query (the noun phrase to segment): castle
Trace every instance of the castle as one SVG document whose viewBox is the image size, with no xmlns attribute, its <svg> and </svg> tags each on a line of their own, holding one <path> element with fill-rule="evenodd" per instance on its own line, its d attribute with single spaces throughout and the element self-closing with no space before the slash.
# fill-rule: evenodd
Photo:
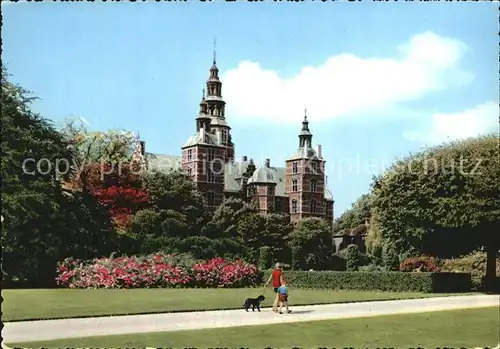
<svg viewBox="0 0 500 349">
<path fill-rule="evenodd" d="M 303 217 L 319 217 L 333 224 L 333 208 L 334 202 L 331 192 L 327 186 L 325 171 L 325 160 L 322 156 L 321 146 L 317 145 L 317 150 L 312 147 L 312 136 L 306 114 L 304 117 L 301 131 L 298 137 L 298 147 L 291 157 L 286 160 L 285 167 L 274 167 L 268 158 L 261 167 L 256 167 L 252 159 L 243 156 L 240 162 L 235 161 L 235 147 L 231 135 L 231 128 L 227 122 L 225 112 L 225 102 L 222 97 L 222 83 L 219 78 L 219 70 L 214 57 L 206 85 L 206 97 L 204 89 L 202 99 L 199 105 L 199 112 L 196 118 L 196 133 L 190 136 L 181 148 L 182 156 L 145 153 L 145 142 L 141 141 L 136 154 L 148 170 L 158 170 L 165 171 L 182 168 L 191 178 L 198 190 L 206 195 L 208 206 L 214 208 L 221 204 L 226 197 L 242 197 L 255 203 L 261 213 L 282 212 L 290 215 L 292 223 L 296 223 Z"/>
</svg>

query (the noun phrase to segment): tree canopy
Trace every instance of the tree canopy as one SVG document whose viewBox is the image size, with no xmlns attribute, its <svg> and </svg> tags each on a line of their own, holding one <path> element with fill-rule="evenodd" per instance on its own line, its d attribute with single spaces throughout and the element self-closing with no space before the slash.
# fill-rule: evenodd
<svg viewBox="0 0 500 349">
<path fill-rule="evenodd" d="M 69 174 L 68 169 L 59 165 L 67 161 L 71 163 L 73 155 L 68 143 L 49 121 L 32 112 L 30 105 L 34 98 L 30 96 L 28 91 L 9 82 L 6 70 L 2 68 L 1 112 L 2 126 L 2 161 L 1 165 L 2 187 L 2 213 L 4 220 L 2 225 L 3 267 L 7 283 L 15 280 L 28 282 L 32 284 L 45 285 L 52 282 L 57 262 L 67 257 L 84 258 L 111 251 L 115 248 L 112 243 L 113 231 L 110 225 L 110 219 L 105 209 L 96 203 L 93 198 L 81 193 L 67 193 L 60 184 Z"/>
<path fill-rule="evenodd" d="M 488 252 L 488 276 L 495 276 L 495 256 L 498 252 L 500 232 L 498 228 L 500 220 L 500 187 L 497 182 L 500 177 L 500 166 L 498 137 L 489 135 L 446 144 L 429 149 L 396 162 L 389 170 L 374 180 L 374 206 L 377 210 L 381 234 L 384 240 L 392 243 L 399 253 L 407 251 L 416 251 L 430 255 L 446 257 L 467 253 L 482 245 Z"/>
<path fill-rule="evenodd" d="M 369 220 L 371 216 L 371 212 L 373 197 L 372 193 L 367 193 L 358 198 L 352 205 L 350 209 L 346 210 L 342 215 L 335 220 L 333 227 L 335 233 L 337 233 L 347 229 L 352 229 L 360 225 L 365 223 L 365 220 Z"/>
</svg>

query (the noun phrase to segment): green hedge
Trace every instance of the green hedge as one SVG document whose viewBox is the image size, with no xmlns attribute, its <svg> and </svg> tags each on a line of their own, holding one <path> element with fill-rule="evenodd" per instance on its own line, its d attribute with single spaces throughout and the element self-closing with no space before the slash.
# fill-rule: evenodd
<svg viewBox="0 0 500 349">
<path fill-rule="evenodd" d="M 471 277 L 469 273 L 450 273 L 404 272 L 350 272 L 328 271 L 285 271 L 284 274 L 285 279 L 292 287 L 304 289 L 331 289 L 354 290 L 372 290 L 402 292 L 419 292 L 436 293 L 471 292 Z M 263 273 L 263 281 L 265 282 L 269 276 L 271 271 L 267 271 Z"/>
</svg>

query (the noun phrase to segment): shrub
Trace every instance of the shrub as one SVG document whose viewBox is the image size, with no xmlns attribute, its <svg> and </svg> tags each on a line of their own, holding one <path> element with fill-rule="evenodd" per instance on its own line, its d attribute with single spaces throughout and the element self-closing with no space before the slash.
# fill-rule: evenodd
<svg viewBox="0 0 500 349">
<path fill-rule="evenodd" d="M 399 270 L 399 260 L 398 255 L 395 250 L 391 245 L 386 244 L 383 248 L 383 262 L 386 269 L 390 271 L 395 271 Z"/>
<path fill-rule="evenodd" d="M 163 255 L 154 255 L 145 257 L 127 257 L 95 259 L 81 262 L 73 259 L 67 259 L 58 265 L 58 275 L 55 282 L 60 286 L 71 288 L 126 288 L 149 287 L 188 287 L 191 283 L 192 279 L 187 270 L 179 266 L 172 265 L 165 263 Z"/>
<path fill-rule="evenodd" d="M 272 251 L 271 247 L 267 246 L 264 246 L 259 249 L 259 268 L 262 270 L 266 270 L 272 267 L 272 260 L 273 258 Z"/>
<path fill-rule="evenodd" d="M 221 258 L 215 258 L 205 262 L 196 264 L 193 266 L 194 278 L 197 286 L 204 287 L 238 287 L 253 286 L 258 283 L 258 269 L 253 265 L 247 264 L 240 260 L 236 260 L 235 262 L 229 262 Z"/>
<path fill-rule="evenodd" d="M 374 264 L 370 264 L 363 266 L 362 265 L 359 269 L 359 271 L 366 272 L 384 272 L 386 271 L 385 267 L 381 266 L 377 264 L 373 263 Z"/>
<path fill-rule="evenodd" d="M 447 259 L 443 261 L 441 268 L 443 271 L 452 272 L 466 272 L 471 274 L 472 286 L 474 290 L 483 290 L 483 282 L 482 280 L 486 272 L 486 253 L 481 251 L 476 251 L 466 255 L 458 258 L 452 259 Z M 500 277 L 500 259 L 497 258 L 496 263 L 497 276 Z"/>
<path fill-rule="evenodd" d="M 337 254 L 332 254 L 330 264 L 330 270 L 335 271 L 345 271 L 346 269 L 346 260 Z"/>
<path fill-rule="evenodd" d="M 224 256 L 226 258 L 232 258 L 246 255 L 246 250 L 244 246 L 233 239 L 227 238 L 211 238 L 204 236 L 189 236 L 185 238 L 170 238 L 167 242 L 167 251 L 172 252 L 187 253 L 192 254 L 194 258 L 206 260 L 220 256 Z"/>
<path fill-rule="evenodd" d="M 435 258 L 426 256 L 416 257 L 406 258 L 400 265 L 399 270 L 405 272 L 410 272 L 414 271 L 423 272 L 439 272 L 438 264 Z"/>
<path fill-rule="evenodd" d="M 220 286 L 229 287 L 240 287 L 254 285 L 258 283 L 258 275 L 257 268 L 253 265 L 244 263 L 240 260 L 232 262 L 219 258 L 199 263 L 193 263 L 194 259 L 189 255 L 168 255 L 159 253 L 147 256 L 137 257 L 102 258 L 85 261 L 80 261 L 69 258 L 59 263 L 57 272 L 56 283 L 60 286 L 70 288 L 113 288 L 166 287 L 174 288 L 183 287 L 216 287 Z"/>
<path fill-rule="evenodd" d="M 360 255 L 358 249 L 356 245 L 348 245 L 347 250 L 346 267 L 347 271 L 357 271 L 360 265 Z"/>
<path fill-rule="evenodd" d="M 466 273 L 429 273 L 425 272 L 419 273 L 393 272 L 348 272 L 326 271 L 307 272 L 305 271 L 285 271 L 285 277 L 290 286 L 294 288 L 315 289 L 369 290 L 403 292 L 469 292 L 471 288 L 470 278 L 470 274 Z M 264 282 L 269 276 L 269 272 L 265 272 L 263 276 Z"/>
</svg>

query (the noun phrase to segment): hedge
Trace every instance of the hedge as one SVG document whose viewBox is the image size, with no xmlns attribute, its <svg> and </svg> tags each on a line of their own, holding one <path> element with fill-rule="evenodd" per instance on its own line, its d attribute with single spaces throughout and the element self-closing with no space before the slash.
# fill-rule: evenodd
<svg viewBox="0 0 500 349">
<path fill-rule="evenodd" d="M 371 290 L 401 292 L 451 293 L 456 292 L 471 292 L 471 275 L 468 273 L 441 273 L 419 272 L 349 272 L 327 271 L 284 271 L 284 278 L 291 287 L 305 289 L 328 289 L 351 290 Z M 267 271 L 263 273 L 263 281 L 265 282 L 269 276 L 271 271 Z"/>
</svg>

